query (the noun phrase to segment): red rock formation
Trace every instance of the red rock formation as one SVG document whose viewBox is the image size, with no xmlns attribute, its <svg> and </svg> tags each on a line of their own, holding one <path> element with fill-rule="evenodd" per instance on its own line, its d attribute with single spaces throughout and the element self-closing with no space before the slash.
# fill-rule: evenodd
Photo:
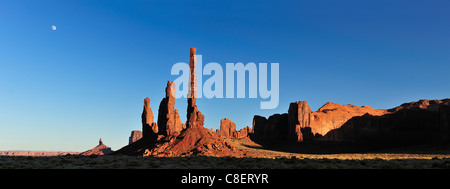
<svg viewBox="0 0 450 189">
<path fill-rule="evenodd" d="M 158 128 L 157 124 L 153 122 L 153 118 L 154 118 L 150 105 L 150 98 L 148 97 L 147 96 L 144 100 L 144 106 L 142 116 L 141 115 L 142 121 L 142 125 L 143 137 L 146 138 L 156 138 L 156 137 L 158 133 Z"/>
<path fill-rule="evenodd" d="M 232 121 L 226 118 L 222 119 L 221 120 L 220 125 L 220 129 L 217 130 L 216 133 L 218 136 L 227 138 L 231 138 L 233 137 L 233 133 L 236 132 L 236 124 Z"/>
<path fill-rule="evenodd" d="M 353 142 L 358 144 L 376 148 L 402 146 L 425 144 L 435 144 L 449 141 L 450 134 L 448 126 L 448 119 L 450 107 L 449 105 L 450 99 L 442 100 L 421 100 L 416 102 L 406 103 L 389 110 L 389 113 L 379 116 L 375 116 L 367 114 L 360 116 L 356 116 L 349 120 L 339 128 L 330 131 L 324 136 L 324 140 L 340 142 Z"/>
<path fill-rule="evenodd" d="M 166 96 L 161 102 L 159 107 L 158 118 L 158 126 L 159 134 L 166 136 L 169 135 L 175 135 L 180 132 L 183 128 L 178 112 L 174 107 L 175 107 L 175 100 L 176 84 L 173 82 L 168 81 L 167 83 L 166 92 Z"/>
<path fill-rule="evenodd" d="M 317 111 L 310 114 L 311 120 L 310 126 L 313 133 L 317 133 L 321 135 L 324 135 L 331 130 L 339 128 L 346 122 L 353 117 L 357 116 L 361 116 L 367 113 L 371 115 L 383 115 L 387 113 L 387 110 L 378 109 L 374 109 L 369 106 L 362 106 L 362 107 L 349 104 L 350 105 L 342 105 L 335 103 L 328 102 Z"/>
<path fill-rule="evenodd" d="M 109 147 L 104 144 L 103 143 L 101 138 L 100 137 L 99 144 L 100 145 L 98 145 L 92 149 L 86 151 L 79 154 L 80 155 L 105 155 L 113 153 L 113 152 L 110 147 Z"/>
<path fill-rule="evenodd" d="M 256 156 L 245 151 L 237 148 L 232 144 L 218 137 L 215 133 L 210 130 L 203 127 L 196 128 L 187 128 L 182 131 L 180 135 L 176 136 L 167 137 L 157 142 L 155 147 L 150 149 L 146 150 L 143 156 L 156 156 L 160 157 L 165 156 L 189 156 L 193 155 L 214 156 L 224 156 L 247 157 L 252 157 Z"/>
<path fill-rule="evenodd" d="M 218 136 L 212 131 L 204 128 L 204 115 L 197 109 L 196 100 L 196 86 L 195 67 L 196 63 L 195 56 L 195 48 L 191 48 L 190 59 L 190 91 L 188 95 L 187 120 L 186 124 L 182 124 L 179 118 L 178 111 L 174 109 L 175 101 L 174 97 L 176 88 L 174 82 L 168 82 L 166 89 L 166 96 L 160 103 L 158 118 L 158 127 L 157 132 L 152 133 L 153 138 L 145 137 L 118 150 L 115 154 L 139 155 L 148 156 L 170 156 L 193 155 L 222 156 L 235 156 L 242 157 L 251 155 L 244 150 L 240 150 L 235 147 Z M 142 118 L 143 123 L 145 123 L 147 129 L 150 122 L 150 116 L 148 116 L 149 104 L 146 99 L 144 107 L 144 112 Z M 240 132 L 237 136 L 242 136 Z"/>
<path fill-rule="evenodd" d="M 220 129 L 218 129 L 217 128 L 216 133 L 219 137 L 236 139 L 240 139 L 249 137 L 249 134 L 253 132 L 251 128 L 249 127 L 248 126 L 238 131 L 236 129 L 236 124 L 232 121 L 226 118 L 224 118 L 223 120 L 222 118 L 220 125 Z"/>
<path fill-rule="evenodd" d="M 308 105 L 307 101 L 299 101 L 290 104 L 288 112 L 288 137 L 291 140 L 298 142 L 302 142 L 304 139 L 301 129 L 303 129 L 310 126 L 311 115 L 312 111 Z"/>
<path fill-rule="evenodd" d="M 286 140 L 298 142 L 309 141 L 315 140 L 316 136 L 322 136 L 329 132 L 330 130 L 339 128 L 351 118 L 357 116 L 361 116 L 367 113 L 371 115 L 383 115 L 387 113 L 387 110 L 374 109 L 368 106 L 342 105 L 334 103 L 328 102 L 317 111 L 316 112 L 312 112 L 306 101 L 299 101 L 290 104 L 288 114 L 281 115 L 277 114 L 273 115 L 267 119 L 259 116 L 255 116 L 253 126 L 254 134 L 253 138 L 260 141 L 273 143 L 273 142 Z"/>
<path fill-rule="evenodd" d="M 190 84 L 188 94 L 187 118 L 186 127 L 188 128 L 192 128 L 203 127 L 204 125 L 204 116 L 198 109 L 196 104 L 197 88 L 196 83 L 197 83 L 195 67 L 196 67 L 196 60 L 195 56 L 196 52 L 196 48 L 191 48 L 190 51 L 190 73 L 189 78 Z"/>
<path fill-rule="evenodd" d="M 253 132 L 253 130 L 249 127 L 247 126 L 238 131 L 233 132 L 233 134 L 232 138 L 237 139 L 248 138 Z"/>
<path fill-rule="evenodd" d="M 133 130 L 130 135 L 129 140 L 129 144 L 133 143 L 137 141 L 142 138 L 142 131 L 137 130 Z"/>
<path fill-rule="evenodd" d="M 188 102 L 187 113 L 188 111 L 187 117 L 189 121 L 190 112 L 193 112 L 193 110 L 192 110 L 196 104 L 197 91 L 196 82 L 197 82 L 196 73 L 195 66 L 196 68 L 196 56 L 195 58 L 196 52 L 196 48 L 190 48 L 190 62 L 189 64 L 190 68 L 189 83 L 188 98 Z"/>
</svg>

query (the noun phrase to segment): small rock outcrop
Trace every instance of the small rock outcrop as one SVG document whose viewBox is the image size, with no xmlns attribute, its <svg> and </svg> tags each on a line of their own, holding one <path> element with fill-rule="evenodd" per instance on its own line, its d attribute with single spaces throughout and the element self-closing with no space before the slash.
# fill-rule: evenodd
<svg viewBox="0 0 450 189">
<path fill-rule="evenodd" d="M 226 118 L 225 118 L 221 120 L 220 125 L 220 129 L 218 129 L 216 130 L 216 134 L 220 137 L 225 138 L 240 139 L 249 137 L 249 134 L 253 132 L 251 128 L 247 126 L 238 131 L 236 129 L 236 124 L 232 121 Z"/>
<path fill-rule="evenodd" d="M 228 138 L 233 138 L 233 133 L 236 132 L 236 124 L 232 121 L 226 118 L 222 119 L 221 118 L 220 126 L 220 130 L 219 128 L 216 132 L 218 136 Z"/>
<path fill-rule="evenodd" d="M 104 144 L 103 143 L 101 137 L 97 146 L 91 149 L 81 153 L 78 155 L 105 155 L 113 153 L 115 151 L 112 151 L 110 147 L 109 147 Z"/>
<path fill-rule="evenodd" d="M 235 139 L 239 139 L 248 138 L 253 132 L 253 130 L 248 126 L 245 127 L 238 131 L 233 132 L 233 136 L 231 136 Z"/>
</svg>

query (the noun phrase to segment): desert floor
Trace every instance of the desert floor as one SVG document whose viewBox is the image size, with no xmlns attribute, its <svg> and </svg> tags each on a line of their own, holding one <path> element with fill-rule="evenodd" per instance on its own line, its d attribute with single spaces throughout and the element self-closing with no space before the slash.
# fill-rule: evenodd
<svg viewBox="0 0 450 189">
<path fill-rule="evenodd" d="M 95 156 L 85 156 L 73 155 L 37 157 L 27 156 L 0 156 L 0 169 L 7 169 L 106 169 L 202 169 L 408 169 L 412 168 L 417 169 L 446 169 L 450 168 L 450 155 L 448 146 L 431 148 L 429 147 L 422 147 L 395 149 L 388 151 L 365 153 L 329 153 L 315 154 L 297 153 L 265 149 L 257 144 L 250 141 L 239 141 L 231 140 L 237 147 L 245 149 L 249 152 L 258 155 L 259 158 L 212 157 L 199 156 L 189 157 L 142 157 L 117 155 Z"/>
</svg>

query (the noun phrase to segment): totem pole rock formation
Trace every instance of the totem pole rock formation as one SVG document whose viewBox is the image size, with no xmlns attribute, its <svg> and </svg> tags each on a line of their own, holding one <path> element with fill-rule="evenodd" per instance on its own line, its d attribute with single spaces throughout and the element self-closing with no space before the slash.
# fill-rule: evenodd
<svg viewBox="0 0 450 189">
<path fill-rule="evenodd" d="M 189 82 L 188 101 L 187 114 L 187 118 L 186 127 L 188 128 L 192 128 L 203 127 L 204 123 L 204 115 L 198 110 L 196 105 L 197 89 L 197 84 L 196 86 L 197 81 L 195 68 L 196 66 L 196 48 L 191 48 L 190 51 L 190 69 Z"/>
<path fill-rule="evenodd" d="M 190 48 L 190 83 L 188 95 L 187 120 L 186 124 L 182 124 L 177 110 L 175 108 L 175 97 L 176 87 L 174 82 L 167 81 L 166 94 L 165 98 L 161 101 L 158 112 L 158 124 L 153 122 L 153 116 L 150 106 L 150 99 L 147 97 L 144 101 L 144 109 L 142 114 L 143 132 L 143 138 L 133 142 L 115 152 L 114 154 L 139 155 L 146 156 L 182 156 L 196 155 L 219 156 L 238 156 L 236 157 L 255 156 L 243 150 L 237 148 L 232 144 L 219 137 L 216 133 L 203 127 L 204 123 L 204 115 L 197 109 L 196 100 L 197 89 L 195 71 L 196 62 L 195 57 L 196 48 Z M 234 127 L 233 132 L 226 135 L 234 134 L 237 137 L 246 136 L 249 131 L 249 127 L 241 132 L 236 132 Z"/>
</svg>

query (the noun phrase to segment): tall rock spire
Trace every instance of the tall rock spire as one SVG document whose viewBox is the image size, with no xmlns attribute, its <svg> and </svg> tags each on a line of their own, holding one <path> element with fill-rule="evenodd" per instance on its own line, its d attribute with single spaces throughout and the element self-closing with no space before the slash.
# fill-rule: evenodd
<svg viewBox="0 0 450 189">
<path fill-rule="evenodd" d="M 190 48 L 190 65 L 189 86 L 188 97 L 187 118 L 186 127 L 189 128 L 203 127 L 204 123 L 204 117 L 202 113 L 198 110 L 196 105 L 197 89 L 197 81 L 195 68 L 197 63 L 196 62 L 196 48 Z"/>
<path fill-rule="evenodd" d="M 175 82 L 172 82 L 168 81 L 167 83 L 166 92 L 166 96 L 161 102 L 159 107 L 158 120 L 159 134 L 161 134 L 165 136 L 170 135 L 172 135 L 179 132 L 183 129 L 181 121 L 178 112 L 174 107 L 175 107 L 175 100 L 176 86 Z"/>
<path fill-rule="evenodd" d="M 188 99 L 187 116 L 187 120 L 189 120 L 190 113 L 191 113 L 196 104 L 196 96 L 197 92 L 196 83 L 197 81 L 195 68 L 196 66 L 196 56 L 195 58 L 196 52 L 196 48 L 190 48 L 190 61 L 189 65 L 190 67 L 189 82 Z"/>
<path fill-rule="evenodd" d="M 154 117 L 150 106 L 150 98 L 148 97 L 147 96 L 144 100 L 144 106 L 142 116 L 141 115 L 142 121 L 142 127 L 143 137 L 146 138 L 156 138 L 158 133 L 158 129 L 157 125 L 153 120 Z"/>
</svg>

